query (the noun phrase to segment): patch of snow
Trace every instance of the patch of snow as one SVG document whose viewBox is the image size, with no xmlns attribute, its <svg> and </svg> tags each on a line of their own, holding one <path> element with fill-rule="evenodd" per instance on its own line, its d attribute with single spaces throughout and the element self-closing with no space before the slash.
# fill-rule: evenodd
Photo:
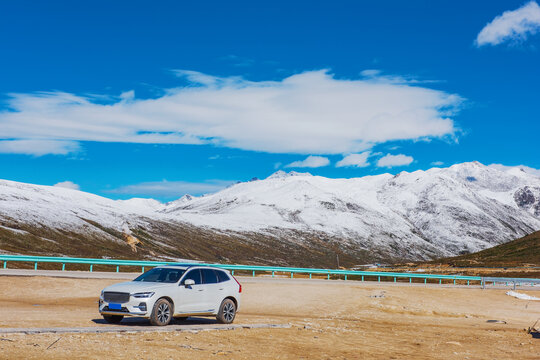
<svg viewBox="0 0 540 360">
<path fill-rule="evenodd" d="M 527 294 L 520 293 L 513 291 L 510 291 L 506 292 L 506 296 L 507 295 L 515 297 L 519 299 L 526 300 L 540 301 L 540 298 L 535 297 L 527 295 Z"/>
<path fill-rule="evenodd" d="M 16 233 L 21 234 L 28 234 L 28 232 L 23 230 L 17 229 L 12 228 L 0 225 L 0 228 Z"/>
</svg>

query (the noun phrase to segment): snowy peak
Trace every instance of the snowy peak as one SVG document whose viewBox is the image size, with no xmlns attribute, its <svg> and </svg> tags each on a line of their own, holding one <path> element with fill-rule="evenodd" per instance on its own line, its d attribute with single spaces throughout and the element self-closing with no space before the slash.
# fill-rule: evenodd
<svg viewBox="0 0 540 360">
<path fill-rule="evenodd" d="M 531 177 L 540 178 L 540 170 L 528 167 L 523 165 L 515 166 L 507 166 L 499 164 L 492 164 L 488 167 L 504 172 L 511 174 L 517 177 L 526 177 L 524 178 Z"/>
<path fill-rule="evenodd" d="M 536 215 L 537 194 L 535 189 L 540 186 L 540 179 L 521 177 L 486 166 L 477 161 L 454 165 L 448 168 L 434 168 L 426 171 L 402 172 L 394 176 L 389 174 L 347 179 L 334 179 L 280 171 L 266 179 L 250 183 L 241 183 L 217 193 L 190 202 L 189 207 L 169 212 L 170 216 L 196 225 L 249 233 L 289 230 L 331 234 L 342 238 L 346 241 L 355 241 L 364 246 L 410 250 L 412 257 L 430 254 L 448 255 L 480 250 L 518 237 L 540 228 L 540 218 Z"/>
<path fill-rule="evenodd" d="M 166 204 L 165 205 L 161 210 L 163 212 L 167 212 L 174 211 L 180 209 L 181 209 L 187 205 L 195 199 L 197 198 L 191 195 L 187 194 L 178 199 L 170 202 Z"/>
<path fill-rule="evenodd" d="M 299 172 L 292 171 L 288 172 L 288 173 L 282 170 L 279 170 L 274 173 L 265 179 L 279 179 L 291 177 L 305 177 L 310 176 L 308 177 L 314 176 L 308 172 L 301 173 Z"/>
<path fill-rule="evenodd" d="M 194 197 L 188 194 L 185 195 L 181 197 L 181 198 L 177 200 L 177 202 L 182 203 L 186 203 L 194 199 Z"/>
</svg>

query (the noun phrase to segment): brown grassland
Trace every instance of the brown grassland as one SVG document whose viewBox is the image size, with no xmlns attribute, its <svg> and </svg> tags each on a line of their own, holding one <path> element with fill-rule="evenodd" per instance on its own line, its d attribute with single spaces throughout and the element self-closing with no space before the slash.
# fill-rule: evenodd
<svg viewBox="0 0 540 360">
<path fill-rule="evenodd" d="M 524 330 L 540 318 L 540 301 L 524 301 L 506 295 L 505 290 L 456 287 L 449 287 L 349 281 L 332 281 L 297 279 L 242 278 L 243 288 L 242 308 L 234 323 L 264 323 L 291 324 L 289 329 L 243 329 L 218 331 L 143 333 L 0 335 L 0 359 L 61 359 L 84 358 L 160 359 L 445 359 L 540 359 L 540 339 L 534 338 Z M 103 287 L 118 281 L 114 280 L 0 276 L 0 328 L 26 327 L 80 327 L 109 326 L 92 321 L 100 319 L 97 309 L 97 296 Z M 528 291 L 530 295 L 540 297 L 540 291 Z M 146 320 L 137 323 L 146 327 Z M 487 320 L 500 320 L 504 322 L 494 323 Z"/>
</svg>

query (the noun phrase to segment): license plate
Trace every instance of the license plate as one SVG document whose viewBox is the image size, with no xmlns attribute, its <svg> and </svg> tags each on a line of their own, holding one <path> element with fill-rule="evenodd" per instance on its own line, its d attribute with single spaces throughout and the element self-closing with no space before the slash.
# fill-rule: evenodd
<svg viewBox="0 0 540 360">
<path fill-rule="evenodd" d="M 111 303 L 109 303 L 109 309 L 112 310 L 121 310 L 121 304 Z"/>
</svg>

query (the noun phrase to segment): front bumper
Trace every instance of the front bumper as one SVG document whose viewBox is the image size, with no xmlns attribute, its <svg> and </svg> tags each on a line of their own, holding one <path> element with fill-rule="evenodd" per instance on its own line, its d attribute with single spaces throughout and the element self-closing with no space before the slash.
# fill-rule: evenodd
<svg viewBox="0 0 540 360">
<path fill-rule="evenodd" d="M 99 298 L 99 310 L 100 314 L 105 315 L 137 316 L 148 317 L 150 316 L 149 311 L 151 304 L 149 304 L 149 299 L 142 298 L 144 299 L 130 297 L 130 300 L 126 303 L 121 303 L 121 309 L 109 309 L 109 303 L 105 302 L 103 299 Z"/>
</svg>

